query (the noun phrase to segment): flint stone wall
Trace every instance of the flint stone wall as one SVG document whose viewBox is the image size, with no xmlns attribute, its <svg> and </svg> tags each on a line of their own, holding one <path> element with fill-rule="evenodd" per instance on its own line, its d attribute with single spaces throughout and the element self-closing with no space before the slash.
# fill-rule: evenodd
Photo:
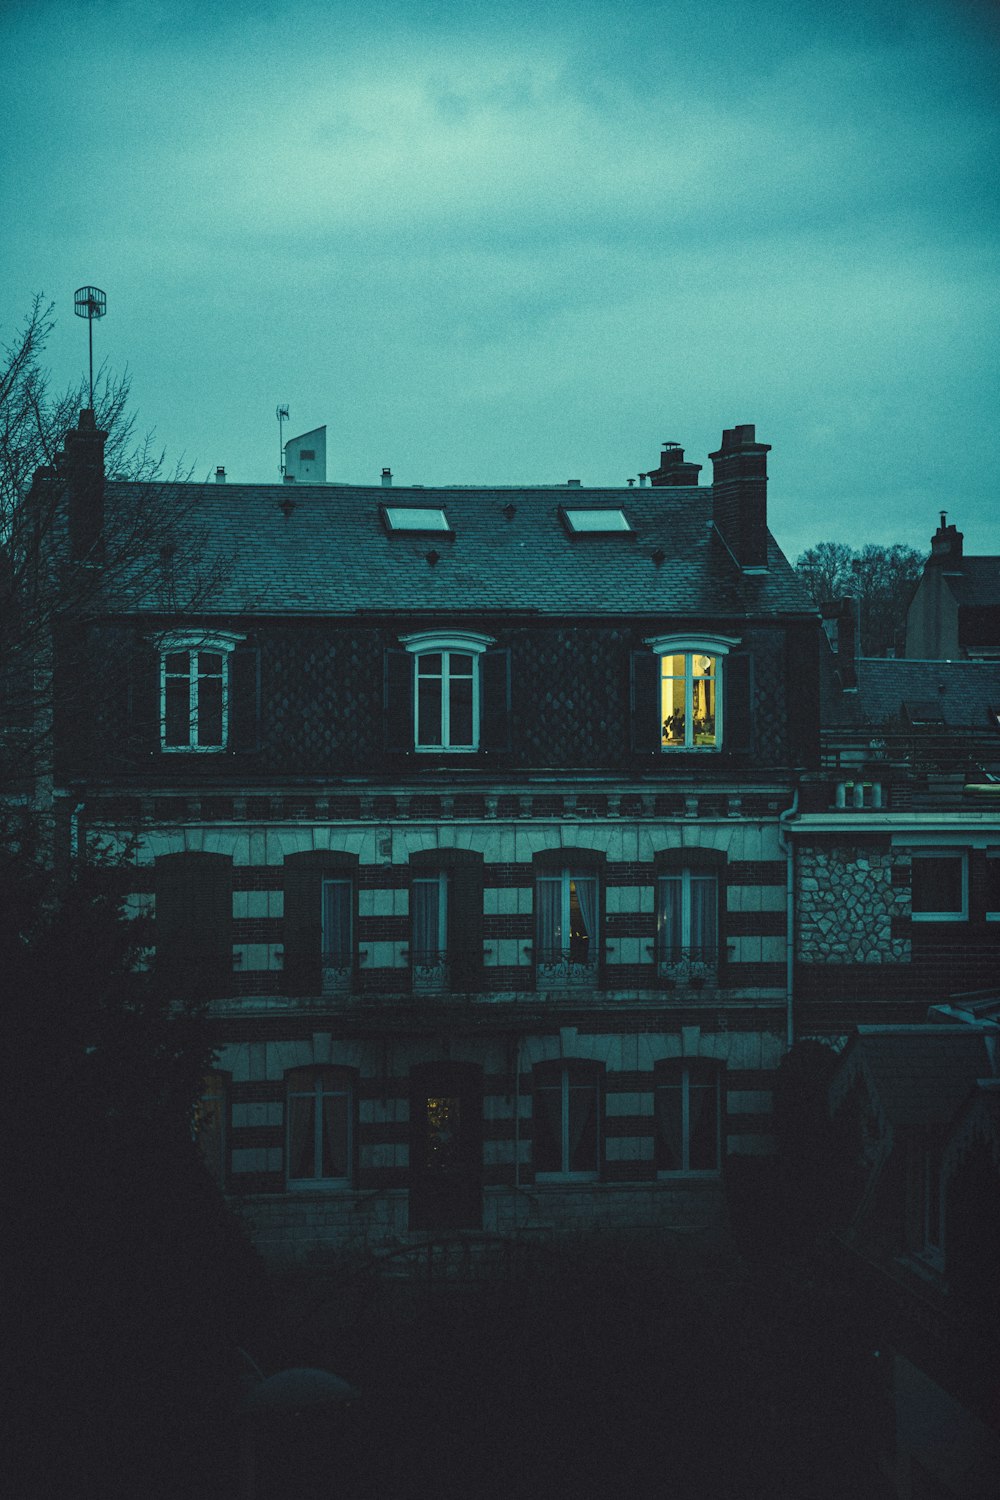
<svg viewBox="0 0 1000 1500">
<path fill-rule="evenodd" d="M 893 918 L 910 916 L 909 887 L 892 885 L 893 864 L 909 865 L 909 856 L 898 852 L 872 852 L 852 846 L 825 846 L 802 849 L 798 858 L 797 905 L 798 956 L 802 961 L 829 964 L 897 964 L 911 961 L 911 939 L 892 935 Z"/>
</svg>

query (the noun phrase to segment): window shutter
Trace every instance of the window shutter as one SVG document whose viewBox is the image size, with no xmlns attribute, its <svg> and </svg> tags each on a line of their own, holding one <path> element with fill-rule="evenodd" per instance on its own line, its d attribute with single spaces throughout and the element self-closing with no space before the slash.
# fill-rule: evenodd
<svg viewBox="0 0 1000 1500">
<path fill-rule="evenodd" d="M 290 856 L 284 863 L 284 913 L 283 932 L 285 991 L 292 995 L 319 995 L 322 987 L 321 957 L 322 937 L 322 921 L 321 900 L 323 868 L 313 863 L 300 863 Z"/>
<path fill-rule="evenodd" d="M 754 728 L 753 721 L 753 659 L 750 653 L 739 651 L 727 656 L 724 663 L 726 708 L 723 730 L 724 749 L 733 753 L 750 753 L 753 749 Z"/>
<path fill-rule="evenodd" d="M 466 991 L 480 991 L 483 983 L 483 870 L 481 861 L 455 863 L 449 871 L 448 942 L 452 989 Z"/>
<path fill-rule="evenodd" d="M 155 753 L 160 747 L 159 703 L 160 691 L 160 656 L 149 642 L 140 640 L 135 642 L 128 664 L 128 750 L 132 758 L 143 759 Z"/>
<path fill-rule="evenodd" d="M 387 648 L 384 655 L 384 740 L 386 750 L 397 752 L 412 752 L 414 739 L 413 690 L 413 659 L 409 652 L 396 648 Z"/>
<path fill-rule="evenodd" d="M 631 652 L 630 692 L 631 744 L 632 750 L 637 753 L 656 753 L 660 747 L 660 733 L 658 691 L 660 675 L 660 659 L 650 650 L 639 650 Z"/>
<path fill-rule="evenodd" d="M 224 993 L 231 987 L 232 961 L 232 862 L 229 856 L 192 852 L 158 857 L 155 867 L 156 901 L 154 931 L 157 971 L 165 981 L 185 995 L 209 996 Z"/>
<path fill-rule="evenodd" d="M 499 648 L 485 651 L 481 657 L 480 710 L 480 748 L 487 752 L 509 751 L 511 747 L 511 673 L 509 648 Z"/>
<path fill-rule="evenodd" d="M 260 749 L 260 652 L 258 646 L 239 646 L 233 651 L 230 662 L 229 731 L 230 748 L 237 752 L 253 752 Z"/>
</svg>

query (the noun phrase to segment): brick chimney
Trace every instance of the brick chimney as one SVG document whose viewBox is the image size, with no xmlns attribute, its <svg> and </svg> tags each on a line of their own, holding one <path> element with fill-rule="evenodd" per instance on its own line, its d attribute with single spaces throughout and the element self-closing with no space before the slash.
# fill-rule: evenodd
<svg viewBox="0 0 1000 1500">
<path fill-rule="evenodd" d="M 713 521 L 742 568 L 746 570 L 767 570 L 767 455 L 772 445 L 756 442 L 754 424 L 744 424 L 724 431 L 720 450 L 709 455 L 713 462 Z"/>
<path fill-rule="evenodd" d="M 931 551 L 927 565 L 950 565 L 957 568 L 962 562 L 964 537 L 954 524 L 946 525 L 946 512 L 941 511 L 940 516 L 940 526 L 931 538 Z"/>
<path fill-rule="evenodd" d="M 95 415 L 93 409 L 82 409 L 77 428 L 67 432 L 61 467 L 66 480 L 69 536 L 72 560 L 96 563 L 102 561 L 105 487 L 104 448 L 108 433 L 96 429 Z"/>
<path fill-rule="evenodd" d="M 674 486 L 694 486 L 698 484 L 698 475 L 702 466 L 685 460 L 683 447 L 674 442 L 664 442 L 662 446 L 659 469 L 648 472 L 648 480 L 653 487 Z"/>
</svg>

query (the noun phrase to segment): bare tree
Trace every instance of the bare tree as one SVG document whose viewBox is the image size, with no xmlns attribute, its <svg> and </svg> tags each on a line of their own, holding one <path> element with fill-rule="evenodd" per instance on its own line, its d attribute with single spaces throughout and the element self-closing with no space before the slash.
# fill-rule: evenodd
<svg viewBox="0 0 1000 1500">
<path fill-rule="evenodd" d="M 59 629 L 84 637 L 88 621 L 111 608 L 124 614 L 139 605 L 190 614 L 206 608 L 233 561 L 208 554 L 199 515 L 200 486 L 188 483 L 190 471 L 179 464 L 170 472 L 151 432 L 137 432 L 128 370 L 113 376 L 104 365 L 95 378 L 92 411 L 86 381 L 55 393 L 43 357 L 54 324 L 53 305 L 38 296 L 15 337 L 4 347 L 0 375 L 0 788 L 44 779 L 51 771 L 52 729 L 57 708 L 69 715 L 111 688 L 113 673 L 64 672 L 57 687 L 53 644 Z M 62 446 L 73 429 L 89 434 L 103 453 L 102 474 L 110 481 L 102 492 L 103 525 L 85 555 L 71 544 L 67 512 L 71 465 Z M 122 480 L 141 485 L 141 490 L 113 482 Z"/>
<path fill-rule="evenodd" d="M 817 607 L 847 596 L 858 599 L 861 654 L 867 656 L 884 656 L 893 650 L 905 622 L 907 608 L 923 568 L 924 554 L 902 544 L 887 546 L 869 544 L 855 550 L 845 543 L 826 541 L 806 550 L 796 561 L 796 569 Z"/>
</svg>

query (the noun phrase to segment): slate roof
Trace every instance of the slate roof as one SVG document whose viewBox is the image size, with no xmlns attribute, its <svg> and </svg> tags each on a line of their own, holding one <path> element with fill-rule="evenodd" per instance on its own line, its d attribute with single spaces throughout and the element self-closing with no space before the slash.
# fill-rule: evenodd
<svg viewBox="0 0 1000 1500">
<path fill-rule="evenodd" d="M 896 1126 L 945 1125 L 951 1120 L 973 1090 L 978 1079 L 991 1077 L 993 1072 L 983 1030 L 968 1026 L 958 1027 L 930 1024 L 897 1028 L 859 1027 L 851 1049 L 866 1071 L 889 1123 Z"/>
<path fill-rule="evenodd" d="M 954 573 L 946 572 L 945 577 L 954 596 L 960 606 L 980 608 L 1000 605 L 1000 556 L 986 555 L 963 557 L 960 564 L 961 572 Z"/>
<path fill-rule="evenodd" d="M 1000 708 L 1000 662 L 990 662 L 863 658 L 858 662 L 858 685 L 855 693 L 841 693 L 832 676 L 837 659 L 824 651 L 824 723 L 830 727 L 859 728 L 910 724 L 905 705 L 926 715 L 936 709 L 945 729 L 970 730 L 984 734 L 997 728 L 990 711 Z"/>
<path fill-rule="evenodd" d="M 815 608 L 772 537 L 769 541 L 769 573 L 744 576 L 711 526 L 710 487 L 575 488 L 427 488 L 283 485 L 248 486 L 227 483 L 183 486 L 182 504 L 190 501 L 204 563 L 217 562 L 226 582 L 211 598 L 211 613 L 353 613 L 357 611 L 444 614 L 521 610 L 543 615 L 764 616 L 792 613 L 815 618 Z M 569 536 L 559 517 L 558 506 L 623 508 L 633 528 L 633 534 Z M 444 506 L 454 534 L 388 534 L 381 518 L 381 505 Z M 144 485 L 108 483 L 108 511 L 143 502 Z M 665 555 L 658 564 L 650 556 L 659 547 Z M 431 550 L 439 555 L 433 566 L 426 558 Z"/>
</svg>

